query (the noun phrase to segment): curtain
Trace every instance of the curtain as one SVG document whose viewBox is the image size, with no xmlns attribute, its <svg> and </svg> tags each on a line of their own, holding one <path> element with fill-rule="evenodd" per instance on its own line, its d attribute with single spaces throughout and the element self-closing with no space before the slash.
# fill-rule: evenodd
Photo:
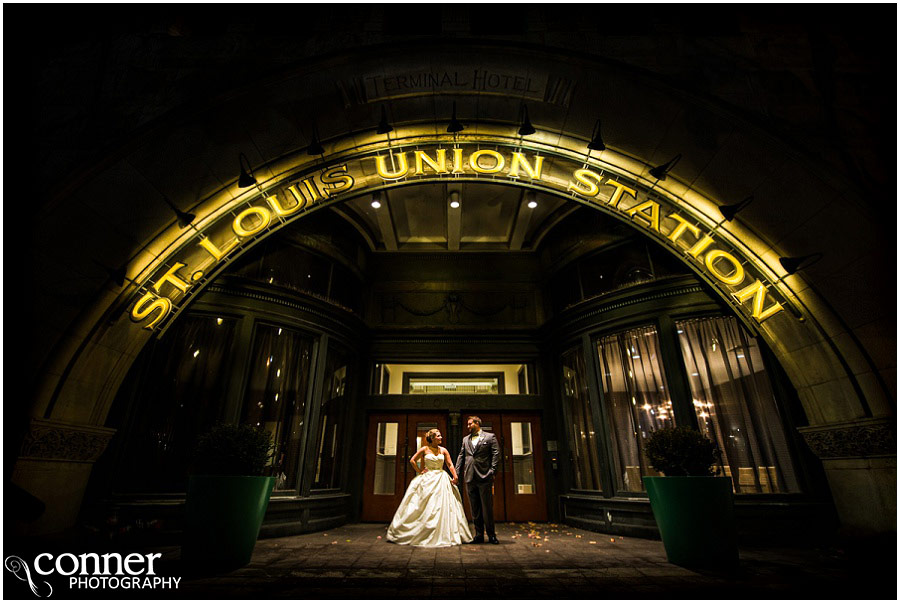
<svg viewBox="0 0 900 603">
<path fill-rule="evenodd" d="M 200 316 L 185 316 L 174 324 L 162 340 L 155 345 L 139 387 L 137 400 L 123 448 L 121 464 L 116 477 L 116 489 L 123 491 L 165 492 L 184 492 L 196 438 L 219 419 L 226 381 L 226 366 L 235 328 L 235 320 Z"/>
<path fill-rule="evenodd" d="M 601 380 L 607 419 L 612 428 L 613 459 L 617 480 L 617 489 L 625 491 L 644 491 L 641 477 L 660 475 L 649 466 L 643 453 L 644 440 L 656 429 L 674 426 L 672 403 L 661 362 L 656 327 L 646 326 L 602 337 L 596 344 L 602 372 Z"/>
<path fill-rule="evenodd" d="M 723 454 L 722 470 L 732 478 L 735 493 L 795 492 L 799 490 L 780 416 L 758 345 L 735 319 L 730 317 L 718 317 L 680 321 L 676 323 L 682 352 L 690 382 L 694 408 L 702 433 L 717 443 Z"/>
<path fill-rule="evenodd" d="M 343 428 L 342 419 L 345 410 L 347 381 L 350 356 L 348 352 L 333 341 L 329 344 L 319 419 L 319 425 L 316 448 L 317 457 L 312 489 L 340 488 L 340 461 L 338 453 Z"/>
<path fill-rule="evenodd" d="M 249 380 L 242 412 L 242 422 L 264 428 L 273 436 L 274 454 L 269 472 L 277 477 L 276 486 L 277 490 L 294 489 L 298 479 L 301 445 L 313 342 L 312 338 L 282 327 L 259 325 L 256 331 Z"/>
<path fill-rule="evenodd" d="M 586 383 L 584 362 L 580 347 L 574 347 L 562 355 L 564 395 L 564 400 L 571 422 L 572 450 L 574 457 L 574 485 L 576 489 L 601 490 L 602 486 L 600 467 L 598 457 L 598 439 L 595 433 L 588 392 Z"/>
</svg>

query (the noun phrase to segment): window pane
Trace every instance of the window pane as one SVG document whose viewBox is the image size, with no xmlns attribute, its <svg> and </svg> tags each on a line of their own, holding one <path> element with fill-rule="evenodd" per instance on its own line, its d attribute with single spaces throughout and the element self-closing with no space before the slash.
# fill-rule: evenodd
<svg viewBox="0 0 900 603">
<path fill-rule="evenodd" d="M 259 325 L 256 330 L 248 388 L 245 397 L 242 414 L 242 422 L 264 428 L 273 436 L 275 451 L 272 461 L 271 474 L 277 477 L 275 489 L 295 489 L 297 483 L 301 444 L 313 342 L 313 338 L 282 327 Z"/>
<path fill-rule="evenodd" d="M 409 376 L 409 394 L 498 394 L 500 378 L 494 376 L 428 377 L 421 377 Z"/>
<path fill-rule="evenodd" d="M 511 432 L 514 481 L 514 489 L 517 494 L 535 494 L 534 464 L 532 435 L 530 422 L 510 422 Z"/>
<path fill-rule="evenodd" d="M 643 453 L 644 442 L 651 432 L 660 428 L 674 426 L 672 403 L 659 356 L 656 327 L 648 326 L 602 337 L 597 344 L 602 373 L 601 378 L 607 417 L 612 428 L 613 459 L 616 475 L 616 485 L 619 490 L 637 492 L 645 490 L 641 478 L 646 475 L 652 476 L 660 475 L 650 467 Z"/>
<path fill-rule="evenodd" d="M 584 361 L 579 347 L 575 347 L 565 353 L 562 358 L 563 366 L 564 403 L 567 408 L 571 422 L 570 426 L 573 444 L 575 489 L 602 490 L 598 457 L 597 438 L 595 434 L 585 376 Z"/>
<path fill-rule="evenodd" d="M 148 364 L 135 365 L 136 373 L 128 379 L 137 379 L 137 398 L 132 411 L 121 426 L 122 452 L 115 487 L 118 491 L 169 492 L 186 492 L 186 479 L 197 437 L 212 426 L 218 419 L 228 377 L 227 362 L 236 323 L 233 319 L 198 316 L 186 316 L 176 321 L 164 338 L 149 349 Z"/>
<path fill-rule="evenodd" d="M 394 422 L 377 424 L 377 435 L 376 439 L 374 493 L 376 495 L 393 495 L 395 491 L 396 469 L 397 465 L 398 423 Z"/>
<path fill-rule="evenodd" d="M 320 412 L 316 449 L 317 458 L 312 489 L 336 488 L 340 486 L 340 461 L 338 453 L 338 444 L 342 435 L 342 420 L 346 404 L 346 390 L 350 355 L 340 345 L 333 341 L 328 346 L 328 351 Z"/>
<path fill-rule="evenodd" d="M 758 345 L 733 317 L 691 319 L 676 323 L 692 393 L 694 408 L 702 433 L 717 443 L 723 454 L 723 470 L 732 478 L 735 493 L 798 492 L 799 488 L 792 465 L 785 435 L 768 376 L 765 371 Z"/>
<path fill-rule="evenodd" d="M 438 428 L 438 422 L 416 422 L 416 446 L 415 450 L 417 450 L 426 444 L 424 437 L 429 430 Z"/>
</svg>

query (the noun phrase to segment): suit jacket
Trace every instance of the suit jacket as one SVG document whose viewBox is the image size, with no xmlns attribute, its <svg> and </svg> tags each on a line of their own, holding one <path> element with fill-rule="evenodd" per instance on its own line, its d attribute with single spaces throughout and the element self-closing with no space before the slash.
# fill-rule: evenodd
<svg viewBox="0 0 900 603">
<path fill-rule="evenodd" d="M 465 436 L 455 465 L 457 473 L 465 483 L 474 482 L 491 482 L 498 466 L 500 457 L 500 450 L 496 436 L 492 433 L 481 430 L 478 444 L 473 446 L 471 439 L 471 434 Z"/>
</svg>

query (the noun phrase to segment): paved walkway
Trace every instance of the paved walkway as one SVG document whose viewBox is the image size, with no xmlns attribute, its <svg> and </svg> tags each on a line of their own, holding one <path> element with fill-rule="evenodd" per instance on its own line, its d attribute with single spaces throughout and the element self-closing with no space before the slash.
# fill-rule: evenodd
<svg viewBox="0 0 900 603">
<path fill-rule="evenodd" d="M 423 598 L 458 599 L 477 597 L 492 599 L 830 599 L 896 598 L 896 551 L 888 551 L 889 559 L 880 569 L 852 564 L 836 549 L 742 548 L 740 568 L 732 573 L 690 570 L 667 563 L 661 541 L 605 535 L 555 524 L 511 524 L 498 524 L 499 545 L 484 544 L 432 549 L 393 545 L 385 541 L 386 524 L 352 524 L 324 532 L 258 541 L 250 566 L 219 576 L 185 576 L 177 598 L 274 599 L 419 599 Z M 156 548 L 175 569 L 178 565 L 178 547 Z"/>
</svg>

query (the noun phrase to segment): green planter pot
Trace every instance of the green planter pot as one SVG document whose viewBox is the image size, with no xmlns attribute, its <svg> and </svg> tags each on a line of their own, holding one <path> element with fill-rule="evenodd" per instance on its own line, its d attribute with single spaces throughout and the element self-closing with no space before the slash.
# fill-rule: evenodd
<svg viewBox="0 0 900 603">
<path fill-rule="evenodd" d="M 228 569 L 241 567 L 249 563 L 275 482 L 275 477 L 235 476 L 190 476 L 186 505 L 184 540 L 182 547 L 182 559 L 194 565 Z"/>
<path fill-rule="evenodd" d="M 687 567 L 732 568 L 738 564 L 738 553 L 733 506 L 732 481 L 727 477 L 688 477 L 644 477 L 643 479 L 669 562 Z"/>
</svg>

